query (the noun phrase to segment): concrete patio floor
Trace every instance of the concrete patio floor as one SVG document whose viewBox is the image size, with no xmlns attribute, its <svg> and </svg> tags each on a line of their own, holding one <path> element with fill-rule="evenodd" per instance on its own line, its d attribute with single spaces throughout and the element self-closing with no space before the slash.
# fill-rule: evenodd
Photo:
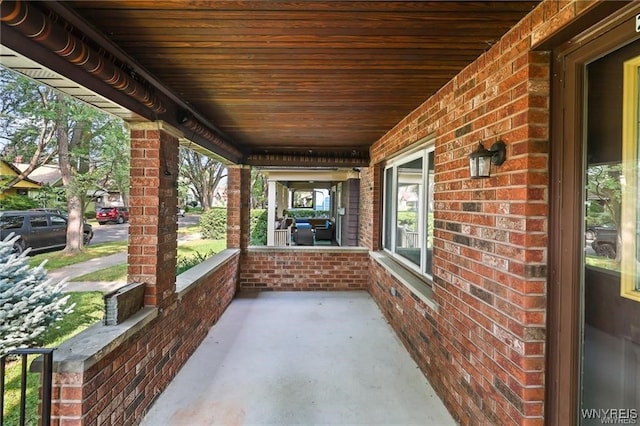
<svg viewBox="0 0 640 426">
<path fill-rule="evenodd" d="M 157 400 L 142 423 L 146 426 L 173 425 L 450 425 L 456 424 L 440 400 L 396 337 L 372 298 L 365 292 L 263 292 L 239 295 L 166 390 Z"/>
</svg>

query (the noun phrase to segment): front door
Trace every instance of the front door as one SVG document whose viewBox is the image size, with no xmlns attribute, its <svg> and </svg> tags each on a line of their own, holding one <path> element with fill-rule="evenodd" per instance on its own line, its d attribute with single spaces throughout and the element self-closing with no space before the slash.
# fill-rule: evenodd
<svg viewBox="0 0 640 426">
<path fill-rule="evenodd" d="M 550 296 L 551 300 L 549 393 L 562 393 L 554 409 L 559 413 L 551 423 L 592 425 L 599 424 L 640 424 L 640 198 L 638 194 L 640 186 L 640 9 L 636 5 L 597 30 L 593 29 L 577 43 L 572 42 L 556 52 L 555 72 L 558 76 L 554 108 L 558 109 L 552 149 L 554 182 L 558 185 L 557 197 L 553 197 L 552 234 Z"/>
<path fill-rule="evenodd" d="M 584 115 L 586 119 L 584 200 L 585 210 L 583 220 L 587 237 L 582 260 L 583 280 L 582 356 L 581 375 L 581 401 L 580 416 L 585 424 L 600 424 L 604 421 L 625 419 L 637 423 L 640 404 L 640 297 L 636 267 L 637 259 L 638 213 L 638 98 L 638 82 L 640 63 L 640 40 L 617 49 L 585 66 L 586 103 L 584 107 Z"/>
</svg>

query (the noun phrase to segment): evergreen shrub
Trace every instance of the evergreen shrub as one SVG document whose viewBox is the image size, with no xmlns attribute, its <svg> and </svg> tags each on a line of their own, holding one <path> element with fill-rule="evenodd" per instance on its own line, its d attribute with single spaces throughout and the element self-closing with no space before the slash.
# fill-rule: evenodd
<svg viewBox="0 0 640 426">
<path fill-rule="evenodd" d="M 13 244 L 17 238 L 11 234 L 0 243 L 0 355 L 4 355 L 9 351 L 18 347 L 37 345 L 39 336 L 50 326 L 60 319 L 66 314 L 72 312 L 73 306 L 66 306 L 69 296 L 64 296 L 62 292 L 64 281 L 54 284 L 47 276 L 44 266 L 46 261 L 34 268 L 29 266 L 26 258 L 29 248 L 19 255 L 13 252 Z"/>
</svg>

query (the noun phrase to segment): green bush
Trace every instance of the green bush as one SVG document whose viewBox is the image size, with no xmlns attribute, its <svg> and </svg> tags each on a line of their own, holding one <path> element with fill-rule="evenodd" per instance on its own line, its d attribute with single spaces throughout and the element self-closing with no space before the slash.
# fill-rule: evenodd
<svg viewBox="0 0 640 426">
<path fill-rule="evenodd" d="M 91 210 L 89 211 L 85 211 L 84 216 L 87 219 L 95 219 L 96 215 L 96 212 Z"/>
<path fill-rule="evenodd" d="M 407 228 L 417 230 L 416 217 L 416 211 L 398 211 L 397 218 L 399 225 L 407 225 Z"/>
<path fill-rule="evenodd" d="M 11 195 L 6 197 L 2 200 L 0 200 L 0 207 L 4 210 L 26 210 L 39 207 L 38 201 L 34 199 L 27 196 L 17 195 Z"/>
<path fill-rule="evenodd" d="M 289 217 L 298 218 L 311 218 L 315 216 L 315 211 L 311 209 L 305 209 L 299 208 L 301 209 L 289 209 L 288 211 L 288 215 Z"/>
<path fill-rule="evenodd" d="M 268 214 L 266 209 L 252 209 L 250 216 L 250 245 L 267 245 L 267 224 Z"/>
<path fill-rule="evenodd" d="M 216 251 L 211 250 L 204 254 L 197 251 L 191 256 L 179 256 L 177 260 L 177 275 L 197 265 L 216 254 Z"/>
<path fill-rule="evenodd" d="M 226 238 L 227 232 L 227 212 L 226 208 L 213 208 L 201 214 L 199 223 L 201 228 L 202 237 L 206 239 L 222 239 Z"/>
<path fill-rule="evenodd" d="M 289 209 L 287 211 L 289 217 L 298 218 L 310 218 L 319 217 L 317 218 L 325 217 L 329 217 L 330 211 L 326 210 L 322 210 L 304 209 Z"/>
</svg>

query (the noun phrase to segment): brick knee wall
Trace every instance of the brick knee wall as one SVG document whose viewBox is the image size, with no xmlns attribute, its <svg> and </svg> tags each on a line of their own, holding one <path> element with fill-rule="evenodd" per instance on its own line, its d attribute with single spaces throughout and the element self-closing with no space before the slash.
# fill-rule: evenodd
<svg viewBox="0 0 640 426">
<path fill-rule="evenodd" d="M 123 425 L 138 424 L 157 397 L 165 388 L 206 336 L 210 328 L 220 317 L 235 295 L 238 263 L 238 255 L 224 265 L 214 274 L 195 286 L 143 329 L 123 342 L 83 373 L 55 373 L 52 409 L 52 425 L 84 425 L 88 426 L 104 424 Z"/>
<path fill-rule="evenodd" d="M 292 291 L 307 290 L 363 290 L 368 288 L 368 271 L 369 257 L 368 250 L 331 249 L 321 248 L 315 249 L 298 247 L 290 249 L 252 248 L 242 254 L 242 258 L 240 266 L 240 282 L 239 286 L 241 290 L 288 290 Z"/>
<path fill-rule="evenodd" d="M 446 330 L 443 337 L 442 324 L 439 324 L 438 314 L 393 277 L 380 264 L 372 260 L 370 268 L 371 278 L 370 293 L 376 302 L 391 326 L 434 389 L 445 404 L 450 413 L 459 421 L 466 410 L 462 408 L 458 399 L 464 397 L 464 390 L 460 384 L 456 382 L 458 376 L 450 373 L 453 368 L 451 355 L 447 349 Z M 469 421 L 468 414 L 466 420 L 460 423 L 464 424 L 474 423 Z M 498 420 L 495 424 L 501 424 Z"/>
<path fill-rule="evenodd" d="M 539 413 L 539 399 L 544 391 L 539 382 L 525 388 L 526 395 L 534 400 L 530 402 L 516 394 L 519 385 L 510 376 L 532 379 L 539 376 L 545 360 L 535 352 L 522 355 L 510 348 L 517 341 L 501 341 L 489 332 L 482 332 L 477 321 L 491 322 L 487 317 L 468 318 L 455 308 L 455 302 L 446 294 L 450 289 L 434 286 L 434 298 L 439 307 L 439 312 L 428 306 L 410 290 L 392 276 L 383 266 L 372 260 L 370 268 L 370 293 L 380 308 L 401 341 L 455 419 L 462 425 L 485 424 L 543 424 L 541 417 L 525 419 L 523 414 Z"/>
</svg>

